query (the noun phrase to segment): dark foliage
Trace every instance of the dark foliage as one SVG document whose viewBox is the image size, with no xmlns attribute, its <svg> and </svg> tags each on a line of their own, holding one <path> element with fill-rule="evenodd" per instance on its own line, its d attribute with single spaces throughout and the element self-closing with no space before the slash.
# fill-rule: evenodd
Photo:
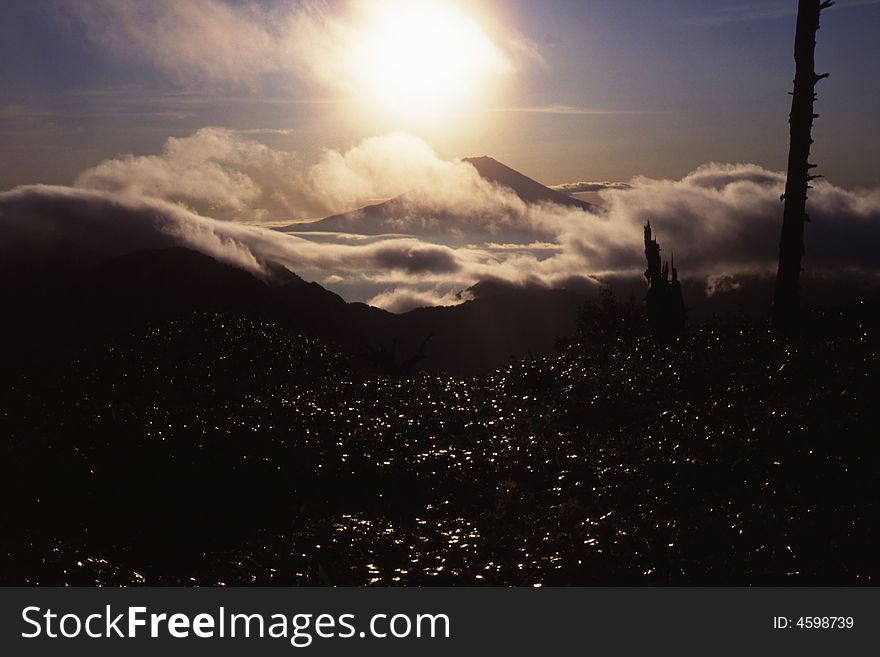
<svg viewBox="0 0 880 657">
<path fill-rule="evenodd" d="M 355 376 L 346 360 L 314 341 L 298 338 L 274 324 L 207 312 L 59 350 L 48 344 L 41 361 L 9 366 L 2 392 L 3 562 L 0 581 L 9 584 L 268 584 L 853 584 L 877 582 L 878 496 L 877 314 L 860 308 L 815 317 L 815 327 L 794 343 L 776 341 L 767 325 L 744 320 L 697 327 L 662 348 L 647 334 L 639 303 L 619 304 L 607 292 L 601 304 L 584 309 L 577 338 L 562 356 L 519 362 L 485 377 L 468 379 L 424 375 L 408 380 Z"/>
<path fill-rule="evenodd" d="M 673 260 L 661 263 L 661 249 L 657 241 L 653 238 L 650 221 L 644 228 L 644 241 L 647 264 L 645 275 L 648 285 L 646 304 L 647 315 L 654 335 L 664 343 L 668 343 L 681 332 L 685 325 L 686 313 L 682 288 Z"/>
<path fill-rule="evenodd" d="M 42 358 L 42 344 L 74 348 L 85 340 L 103 336 L 109 339 L 152 322 L 176 319 L 194 311 L 218 313 L 273 325 L 319 340 L 347 354 L 367 355 L 376 351 L 378 358 L 357 360 L 362 368 L 388 372 L 415 367 L 434 373 L 444 372 L 467 376 L 489 372 L 506 363 L 532 354 L 542 356 L 553 353 L 554 339 L 571 331 L 582 297 L 566 290 L 478 286 L 472 292 L 475 299 L 457 306 L 421 308 L 399 316 L 362 303 L 346 303 L 341 297 L 277 265 L 270 280 L 263 279 L 189 249 L 172 248 L 137 252 L 96 263 L 56 261 L 35 266 L 36 257 L 26 252 L 24 259 L 33 269 L 24 269 L 20 261 L 10 262 L 0 253 L 0 304 L 5 314 L 0 326 L 0 342 L 15 345 L 10 354 L 15 358 L 32 359 L 30 346 L 37 345 L 37 358 Z M 398 346 L 396 356 L 404 361 L 390 367 L 390 359 L 380 353 L 393 342 Z"/>
</svg>

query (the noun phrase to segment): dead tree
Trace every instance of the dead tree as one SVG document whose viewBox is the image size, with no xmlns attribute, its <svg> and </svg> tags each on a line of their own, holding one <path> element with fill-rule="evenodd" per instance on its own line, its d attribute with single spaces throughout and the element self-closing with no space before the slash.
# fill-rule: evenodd
<svg viewBox="0 0 880 657">
<path fill-rule="evenodd" d="M 794 54 L 796 66 L 790 123 L 790 146 L 786 184 L 783 198 L 785 202 L 779 252 L 779 259 L 773 310 L 773 327 L 785 334 L 795 333 L 799 329 L 801 308 L 800 281 L 804 251 L 804 227 L 809 218 L 805 209 L 811 180 L 820 177 L 809 174 L 817 166 L 809 162 L 814 119 L 819 117 L 814 113 L 815 89 L 817 82 L 830 74 L 817 75 L 815 71 L 815 57 L 816 35 L 819 28 L 821 11 L 832 6 L 835 2 L 818 0 L 799 0 Z"/>
</svg>

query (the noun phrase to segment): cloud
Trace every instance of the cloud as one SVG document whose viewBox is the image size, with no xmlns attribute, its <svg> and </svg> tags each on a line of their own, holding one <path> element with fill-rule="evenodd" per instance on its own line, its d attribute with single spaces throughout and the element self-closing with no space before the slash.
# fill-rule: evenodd
<svg viewBox="0 0 880 657">
<path fill-rule="evenodd" d="M 481 182 L 471 165 L 441 160 L 426 142 L 405 133 L 398 132 L 382 136 L 369 138 L 345 152 L 325 150 L 319 161 L 308 171 L 306 178 L 314 194 L 325 206 L 340 209 L 352 209 L 366 199 L 382 200 L 408 193 L 422 207 L 444 200 L 453 204 L 457 199 L 472 196 L 474 187 Z"/>
<path fill-rule="evenodd" d="M 771 269 L 775 266 L 782 209 L 780 197 L 784 188 L 785 175 L 753 165 L 706 164 L 679 181 L 669 181 L 638 178 L 633 181 L 634 188 L 625 192 L 602 192 L 611 214 L 618 221 L 635 225 L 650 219 L 660 234 L 660 240 L 667 250 L 675 250 L 681 267 L 705 274 L 753 269 Z M 806 266 L 824 268 L 854 267 L 877 271 L 880 267 L 880 190 L 848 191 L 821 180 L 811 192 L 808 208 L 812 220 L 806 231 Z"/>
<path fill-rule="evenodd" d="M 371 305 L 382 308 L 394 313 L 404 313 L 414 309 L 439 306 L 453 306 L 461 304 L 468 299 L 467 295 L 438 291 L 437 289 L 421 290 L 417 288 L 399 287 L 392 290 L 383 292 L 375 296 L 367 302 Z"/>
<path fill-rule="evenodd" d="M 319 280 L 339 290 L 358 290 L 358 298 L 396 310 L 437 303 L 452 303 L 456 293 L 482 280 L 551 287 L 588 288 L 603 280 L 639 279 L 645 267 L 641 228 L 649 220 L 667 256 L 673 253 L 684 280 L 700 283 L 709 295 L 733 290 L 741 276 L 772 274 L 775 268 L 785 175 L 750 164 L 706 164 L 679 180 L 634 179 L 629 190 L 613 186 L 599 192 L 608 211 L 600 215 L 554 205 L 526 205 L 513 192 L 481 180 L 470 165 L 440 160 L 428 146 L 404 136 L 372 139 L 345 153 L 329 152 L 317 164 L 298 166 L 296 158 L 280 158 L 256 148 L 254 157 L 268 167 L 277 165 L 281 172 L 263 173 L 266 179 L 295 180 L 297 193 L 322 194 L 322 203 L 332 203 L 333 190 L 341 190 L 347 203 L 357 195 L 407 191 L 399 207 L 399 235 L 360 236 L 349 234 L 288 234 L 234 221 L 220 221 L 183 204 L 195 200 L 206 207 L 222 196 L 221 189 L 233 189 L 245 205 L 285 192 L 258 185 L 257 195 L 228 171 L 229 185 L 220 184 L 210 163 L 234 161 L 243 151 L 250 159 L 254 145 L 226 144 L 227 134 L 207 134 L 157 157 L 131 166 L 134 172 L 147 168 L 139 185 L 122 185 L 115 189 L 29 186 L 0 194 L 0 248 L 19 248 L 23 244 L 55 243 L 108 256 L 142 249 L 184 245 L 262 276 L 267 262 L 279 262 L 310 280 Z M 805 264 L 808 272 L 830 278 L 848 273 L 880 277 L 880 190 L 846 190 L 819 180 L 810 195 Z M 169 167 L 173 162 L 178 176 L 151 176 L 150 167 Z M 405 167 L 387 154 L 402 151 L 410 153 Z M 405 189 L 410 172 L 417 186 Z M 184 180 L 191 169 L 193 180 Z"/>
<path fill-rule="evenodd" d="M 254 135 L 217 127 L 202 128 L 188 137 L 168 139 L 160 155 L 141 156 L 126 154 L 103 162 L 79 175 L 74 185 L 80 188 L 168 201 L 213 218 L 251 223 L 289 222 L 347 212 L 388 199 L 395 199 L 386 232 L 423 234 L 429 230 L 442 240 L 444 235 L 461 245 L 472 235 L 529 241 L 542 239 L 550 233 L 543 214 L 533 212 L 513 191 L 483 179 L 473 166 L 463 161 L 442 160 L 425 141 L 401 132 L 369 138 L 345 151 L 325 149 L 314 162 L 304 162 L 296 153 L 274 149 L 253 139 Z"/>
<path fill-rule="evenodd" d="M 457 260 L 454 252 L 450 248 L 415 245 L 400 248 L 398 244 L 392 242 L 377 249 L 374 255 L 376 263 L 384 268 L 403 270 L 411 274 L 428 273 L 449 273 L 458 271 L 461 267 Z"/>
<path fill-rule="evenodd" d="M 493 108 L 487 111 L 494 113 L 513 113 L 544 114 L 566 116 L 593 116 L 643 114 L 647 112 L 635 110 L 619 110 L 591 107 L 564 105 L 566 104 L 551 104 L 553 105 L 533 106 L 525 106 L 503 107 Z"/>
<path fill-rule="evenodd" d="M 357 72 L 351 61 L 352 47 L 364 41 L 363 32 L 378 11 L 403 10 L 413 7 L 409 0 L 352 0 L 330 3 L 319 0 L 283 0 L 275 2 L 212 0 L 88 0 L 62 0 L 63 14 L 90 39 L 117 57 L 136 62 L 145 62 L 180 84 L 215 89 L 267 89 L 290 88 L 294 81 L 306 82 L 345 94 L 358 87 Z M 498 69 L 508 68 L 512 59 L 537 56 L 523 45 L 528 43 L 518 35 L 510 32 L 495 34 L 498 44 L 481 34 L 481 43 Z"/>
<path fill-rule="evenodd" d="M 742 284 L 735 276 L 728 274 L 709 275 L 706 280 L 706 287 L 705 292 L 707 297 L 711 297 L 716 295 L 735 291 L 742 288 Z"/>
<path fill-rule="evenodd" d="M 80 175 L 74 185 L 87 189 L 155 198 L 181 204 L 198 212 L 217 218 L 250 222 L 312 218 L 355 209 L 367 203 L 394 197 L 407 192 L 422 206 L 432 203 L 452 204 L 475 196 L 477 187 L 483 184 L 472 167 L 464 163 L 441 160 L 424 141 L 403 133 L 395 133 L 367 139 L 347 151 L 325 149 L 316 162 L 304 163 L 296 153 L 271 148 L 254 139 L 255 131 L 243 132 L 208 126 L 185 138 L 169 138 L 160 155 L 139 156 L 128 154 L 106 161 Z"/>
<path fill-rule="evenodd" d="M 614 190 L 621 190 L 632 189 L 632 184 L 621 182 L 612 182 L 606 181 L 602 182 L 598 182 L 578 181 L 580 182 L 567 183 L 551 186 L 552 189 L 568 195 L 572 195 L 580 193 L 594 193 L 609 189 Z"/>
<path fill-rule="evenodd" d="M 255 273 L 263 273 L 263 267 L 255 253 L 246 243 L 249 233 L 247 228 L 202 217 L 178 205 L 164 201 L 56 186 L 35 185 L 20 187 L 0 194 L 0 250 L 60 245 L 76 254 L 85 253 L 97 258 L 121 255 L 132 251 L 182 245 L 192 247 L 227 263 Z"/>
<path fill-rule="evenodd" d="M 489 258 L 477 250 L 456 250 L 410 238 L 393 238 L 364 243 L 320 243 L 266 229 L 203 217 L 174 203 L 134 196 L 55 186 L 38 185 L 21 187 L 0 194 L 0 249 L 14 249 L 26 245 L 58 244 L 77 252 L 87 252 L 96 257 L 111 257 L 138 250 L 180 246 L 191 248 L 258 275 L 265 275 L 267 262 L 280 263 L 300 272 L 334 274 L 342 278 L 365 277 L 404 282 L 423 281 L 435 275 L 442 278 L 474 266 Z"/>
<path fill-rule="evenodd" d="M 66 13 L 78 21 L 89 38 L 105 47 L 115 55 L 127 59 L 138 58 L 146 61 L 179 81 L 199 80 L 208 83 L 221 83 L 248 87 L 261 77 L 282 67 L 280 34 L 269 29 L 270 14 L 251 5 L 233 5 L 217 0 L 190 0 L 186 2 L 171 0 L 152 0 L 148 2 L 129 0 L 93 0 L 88 2 L 65 0 L 62 5 Z"/>
<path fill-rule="evenodd" d="M 685 178 L 686 183 L 697 187 L 721 191 L 731 186 L 748 183 L 764 188 L 784 186 L 785 180 L 785 174 L 781 172 L 773 172 L 753 164 L 723 164 L 713 163 L 700 167 Z"/>
<path fill-rule="evenodd" d="M 294 182 L 299 168 L 297 155 L 271 149 L 232 131 L 219 128 L 204 128 L 189 137 L 168 139 L 161 155 L 151 156 L 124 155 L 104 162 L 80 175 L 75 184 L 82 188 L 157 198 L 181 204 L 220 218 L 237 218 L 253 220 L 293 213 L 312 207 L 308 198 L 298 191 Z"/>
</svg>

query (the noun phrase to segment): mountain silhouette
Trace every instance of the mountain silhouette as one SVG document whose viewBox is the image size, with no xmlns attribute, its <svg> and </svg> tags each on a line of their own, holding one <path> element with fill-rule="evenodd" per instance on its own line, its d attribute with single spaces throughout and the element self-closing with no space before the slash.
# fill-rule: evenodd
<svg viewBox="0 0 880 657">
<path fill-rule="evenodd" d="M 454 243 L 457 231 L 464 230 L 470 235 L 484 231 L 491 234 L 494 228 L 491 216 L 479 211 L 473 217 L 460 217 L 445 209 L 424 208 L 406 193 L 390 200 L 312 222 L 292 224 L 280 229 L 285 232 L 300 233 L 322 232 L 333 233 L 352 233 L 364 235 L 413 234 L 442 242 L 449 241 L 450 234 Z M 531 205 L 550 203 L 579 210 L 599 212 L 596 206 L 558 192 L 487 156 L 465 158 L 461 161 L 471 164 L 482 179 L 513 191 L 524 202 Z M 507 222 L 504 226 L 504 241 L 512 243 L 527 243 L 541 238 L 532 226 L 520 226 Z"/>
<path fill-rule="evenodd" d="M 572 333 L 581 297 L 571 292 L 494 286 L 489 293 L 474 290 L 475 299 L 456 306 L 418 309 L 399 316 L 362 303 L 351 303 L 279 265 L 269 265 L 270 276 L 265 279 L 186 248 L 178 247 L 135 252 L 75 268 L 65 261 L 63 270 L 41 269 L 38 275 L 16 276 L 4 266 L 0 268 L 2 279 L 16 283 L 2 288 L 6 320 L 0 329 L 6 359 L 55 358 L 88 344 L 97 346 L 115 334 L 135 332 L 158 322 L 188 317 L 198 313 L 277 323 L 294 333 L 314 338 L 370 366 L 362 356 L 395 343 L 402 357 L 415 354 L 428 335 L 432 336 L 421 370 L 471 376 L 493 370 L 513 360 L 552 353 L 556 337 Z"/>
</svg>

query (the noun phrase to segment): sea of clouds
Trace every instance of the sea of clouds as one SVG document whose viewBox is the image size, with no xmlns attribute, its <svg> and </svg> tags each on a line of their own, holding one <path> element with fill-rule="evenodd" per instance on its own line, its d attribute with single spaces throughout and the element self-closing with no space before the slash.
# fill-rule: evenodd
<svg viewBox="0 0 880 657">
<path fill-rule="evenodd" d="M 262 276 L 268 263 L 277 262 L 354 300 L 364 300 L 399 313 L 418 306 L 458 303 L 468 297 L 456 293 L 484 280 L 584 290 L 611 279 L 640 276 L 644 268 L 642 227 L 650 220 L 668 256 L 673 252 L 685 278 L 703 281 L 706 295 L 735 282 L 737 276 L 771 275 L 775 267 L 785 175 L 751 164 L 705 164 L 677 181 L 638 177 L 623 184 L 596 184 L 604 209 L 594 213 L 551 204 L 527 205 L 509 189 L 484 180 L 469 163 L 440 159 L 426 142 L 401 132 L 368 139 L 346 151 L 327 150 L 314 162 L 305 162 L 295 153 L 272 149 L 246 134 L 220 128 L 205 128 L 188 137 L 169 139 L 159 156 L 122 155 L 83 172 L 72 187 L 29 185 L 0 193 L 0 248 L 53 241 L 108 256 L 171 245 L 183 245 Z M 876 278 L 880 272 L 880 190 L 847 190 L 819 180 L 810 195 L 806 263 L 812 272 L 857 274 Z M 356 230 L 358 213 L 352 213 L 353 231 L 314 235 L 278 231 L 279 225 L 356 209 L 364 204 L 399 197 L 394 235 L 359 235 Z"/>
</svg>

